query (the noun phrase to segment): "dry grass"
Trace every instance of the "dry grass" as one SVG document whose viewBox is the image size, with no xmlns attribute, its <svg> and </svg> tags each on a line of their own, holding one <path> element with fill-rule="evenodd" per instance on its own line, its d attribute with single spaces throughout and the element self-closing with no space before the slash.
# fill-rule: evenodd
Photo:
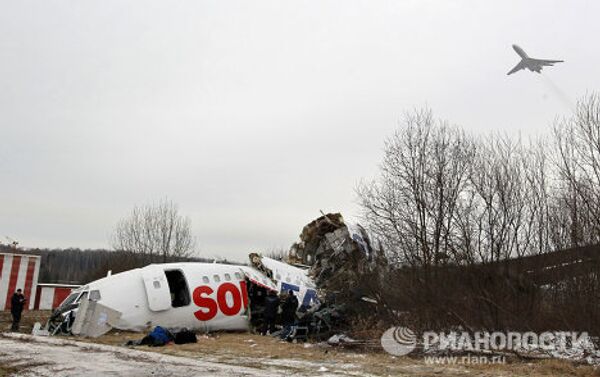
<svg viewBox="0 0 600 377">
<path fill-rule="evenodd" d="M 7 377 L 13 375 L 15 375 L 18 371 L 19 369 L 16 368 L 11 366 L 7 366 L 0 363 L 0 377 Z"/>
<path fill-rule="evenodd" d="M 198 344 L 170 345 L 163 347 L 154 347 L 140 346 L 135 349 L 174 355 L 205 359 L 203 360 L 261 368 L 270 365 L 280 363 L 285 366 L 287 370 L 299 372 L 315 372 L 314 367 L 298 365 L 286 365 L 289 359 L 317 363 L 334 368 L 341 368 L 355 365 L 350 370 L 367 374 L 409 376 L 462 376 L 466 374 L 473 376 L 600 376 L 599 370 L 590 366 L 578 365 L 568 361 L 560 360 L 523 361 L 513 360 L 506 364 L 494 365 L 427 365 L 422 358 L 401 357 L 397 358 L 381 352 L 336 348 L 315 344 L 292 344 L 270 337 L 265 337 L 248 333 L 215 333 L 208 335 L 198 335 Z M 119 331 L 114 331 L 96 339 L 71 338 L 74 340 L 119 346 L 123 346 L 127 341 L 141 339 L 145 334 Z M 35 321 L 41 321 L 48 316 L 50 312 L 26 312 L 24 316 L 22 332 L 29 332 Z M 0 313 L 0 325 L 2 329 L 10 326 L 10 313 Z M 0 366 L 0 377 L 6 376 L 15 371 L 6 366 Z"/>
<path fill-rule="evenodd" d="M 51 314 L 51 311 L 47 310 L 48 311 L 24 311 L 22 315 L 22 319 L 20 324 L 20 328 L 19 332 L 31 334 L 32 329 L 35 322 L 45 323 Z M 0 331 L 10 331 L 12 323 L 12 319 L 10 311 L 0 311 Z"/>
<path fill-rule="evenodd" d="M 154 350 L 159 352 L 170 353 L 192 352 L 215 357 L 238 356 L 242 355 L 251 358 L 284 358 L 293 356 L 309 360 L 320 360 L 332 355 L 338 355 L 340 351 L 323 350 L 318 347 L 305 348 L 303 344 L 293 344 L 281 341 L 275 338 L 245 333 L 214 333 L 207 335 L 198 335 L 198 344 L 170 345 L 163 347 L 153 347 L 139 346 L 140 349 Z M 122 345 L 128 340 L 141 339 L 144 334 L 123 332 L 113 332 L 95 340 L 100 343 L 115 345 Z"/>
<path fill-rule="evenodd" d="M 578 365 L 574 363 L 562 360 L 552 359 L 554 360 L 545 360 L 538 362 L 533 365 L 533 372 L 541 376 L 581 376 L 579 377 L 588 376 L 600 376 L 600 369 L 595 369 L 588 366 Z"/>
<path fill-rule="evenodd" d="M 269 363 L 279 360 L 283 363 L 290 359 L 321 363 L 335 367 L 351 364 L 356 365 L 352 370 L 374 375 L 427 376 L 441 375 L 448 376 L 463 376 L 467 374 L 475 376 L 600 376 L 599 370 L 589 366 L 577 365 L 571 362 L 562 360 L 546 360 L 527 362 L 513 360 L 507 364 L 491 365 L 427 365 L 422 358 L 401 357 L 397 358 L 381 352 L 360 352 L 314 344 L 305 345 L 282 342 L 274 338 L 245 333 L 216 333 L 207 336 L 199 335 L 197 344 L 171 345 L 163 347 L 152 347 L 142 346 L 137 349 L 179 356 L 196 358 L 200 356 L 204 359 L 216 362 L 231 363 L 260 368 Z M 122 345 L 128 340 L 140 339 L 143 334 L 123 332 L 113 332 L 97 339 L 87 341 L 112 345 Z M 295 372 L 301 372 L 306 369 L 296 369 Z M 287 369 L 295 369 L 292 365 Z"/>
</svg>

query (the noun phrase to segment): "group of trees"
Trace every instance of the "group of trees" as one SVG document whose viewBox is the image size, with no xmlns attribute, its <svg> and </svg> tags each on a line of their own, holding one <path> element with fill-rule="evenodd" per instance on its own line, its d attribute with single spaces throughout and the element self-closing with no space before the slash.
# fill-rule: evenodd
<svg viewBox="0 0 600 377">
<path fill-rule="evenodd" d="M 376 180 L 359 184 L 357 191 L 364 218 L 372 231 L 382 242 L 391 258 L 400 263 L 419 266 L 492 262 L 569 247 L 600 242 L 600 95 L 592 93 L 579 101 L 571 117 L 556 120 L 550 136 L 525 142 L 521 138 L 495 134 L 486 137 L 474 136 L 444 121 L 434 119 L 431 110 L 420 110 L 409 113 L 394 134 L 386 140 L 380 174 Z"/>
<path fill-rule="evenodd" d="M 58 249 L 37 248 L 33 249 L 18 249 L 18 253 L 40 255 L 42 259 L 40 266 L 39 282 L 81 285 L 105 276 L 109 270 L 116 273 L 148 265 L 147 257 L 143 254 L 139 254 L 123 251 L 104 249 L 82 249 L 76 248 Z M 170 256 L 168 262 L 190 262 L 208 262 L 210 260 L 196 257 L 182 257 Z M 0 252 L 15 252 L 15 249 L 0 244 Z"/>
<path fill-rule="evenodd" d="M 383 246 L 392 264 L 389 269 L 363 279 L 365 291 L 378 298 L 378 312 L 386 325 L 405 323 L 416 329 L 446 329 L 460 326 L 470 329 L 540 331 L 563 329 L 586 331 L 598 335 L 600 331 L 596 318 L 600 308 L 600 200 L 600 94 L 591 94 L 579 100 L 570 116 L 555 121 L 548 136 L 528 140 L 504 135 L 474 136 L 457 127 L 436 119 L 428 109 L 409 113 L 393 135 L 386 140 L 379 176 L 375 180 L 359 184 L 357 192 L 365 223 Z M 531 265 L 531 261 L 544 262 L 543 266 Z M 545 278 L 544 282 L 536 281 L 536 274 Z"/>
</svg>

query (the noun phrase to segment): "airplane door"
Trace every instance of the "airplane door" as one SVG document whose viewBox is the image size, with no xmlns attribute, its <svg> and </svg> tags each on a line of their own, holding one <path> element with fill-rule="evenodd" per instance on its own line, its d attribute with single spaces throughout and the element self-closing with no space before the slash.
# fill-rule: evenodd
<svg viewBox="0 0 600 377">
<path fill-rule="evenodd" d="M 143 269 L 142 276 L 149 304 L 149 309 L 152 311 L 163 311 L 171 308 L 171 297 L 169 288 L 165 273 L 162 267 L 150 265 Z"/>
</svg>

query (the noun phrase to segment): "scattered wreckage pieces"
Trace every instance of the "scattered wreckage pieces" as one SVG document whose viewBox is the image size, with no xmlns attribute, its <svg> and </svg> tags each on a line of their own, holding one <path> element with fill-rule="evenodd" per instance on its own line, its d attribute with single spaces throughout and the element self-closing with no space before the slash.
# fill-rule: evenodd
<svg viewBox="0 0 600 377">
<path fill-rule="evenodd" d="M 320 289 L 328 289 L 340 282 L 351 285 L 358 280 L 361 274 L 387 266 L 387 260 L 380 249 L 373 248 L 367 232 L 362 226 L 346 224 L 340 212 L 332 214 L 325 214 L 305 226 L 300 236 L 300 242 L 293 245 L 290 251 L 290 259 L 299 261 L 304 264 L 311 266 L 309 272 Z"/>
<path fill-rule="evenodd" d="M 253 266 L 258 270 L 266 275 L 269 279 L 273 279 L 273 271 L 262 263 L 262 256 L 258 253 L 250 253 L 249 256 L 250 261 L 252 265 Z"/>
<path fill-rule="evenodd" d="M 332 335 L 327 341 L 327 344 L 334 346 L 354 346 L 363 343 L 350 337 L 344 334 L 334 334 L 336 335 Z"/>
<path fill-rule="evenodd" d="M 321 253 L 325 250 L 319 249 L 321 240 L 325 235 L 345 226 L 341 214 L 337 213 L 322 216 L 305 225 L 300 236 L 300 242 L 293 245 L 290 254 L 298 258 L 301 263 L 307 265 L 313 265 L 317 253 Z"/>
<path fill-rule="evenodd" d="M 346 320 L 346 309 L 344 305 L 326 304 L 319 305 L 319 307 L 301 314 L 299 320 L 299 324 L 307 327 L 310 336 L 317 339 L 324 339 L 328 338 L 334 333 L 348 328 L 348 324 Z"/>
<path fill-rule="evenodd" d="M 307 325 L 312 338 L 327 339 L 336 334 L 349 329 L 352 316 L 361 313 L 367 315 L 375 310 L 374 305 L 379 305 L 379 300 L 375 297 L 381 284 L 382 274 L 389 264 L 381 248 L 374 247 L 366 230 L 360 225 L 347 224 L 340 213 L 328 213 L 316 219 L 305 226 L 302 231 L 299 242 L 291 246 L 288 261 L 309 265 L 308 275 L 313 278 L 324 304 L 301 315 L 298 323 Z"/>
<path fill-rule="evenodd" d="M 91 337 L 95 338 L 105 334 L 113 328 L 113 324 L 117 322 L 121 316 L 121 313 L 89 299 L 86 297 L 81 300 L 75 319 L 71 328 L 71 334 L 86 337 Z"/>
<path fill-rule="evenodd" d="M 34 329 L 33 335 L 50 335 L 71 334 L 84 337 L 98 337 L 104 335 L 112 329 L 121 317 L 122 313 L 101 304 L 86 296 L 82 295 L 76 306 L 67 302 L 62 305 L 52 313 L 44 329 Z"/>
<path fill-rule="evenodd" d="M 347 225 L 340 213 L 329 213 L 317 218 L 304 227 L 300 236 L 300 242 L 293 244 L 284 263 L 265 258 L 256 252 L 249 255 L 251 265 L 281 287 L 293 287 L 293 284 L 309 287 L 315 292 L 315 298 L 309 306 L 303 303 L 297 313 L 298 321 L 286 339 L 303 341 L 307 338 L 327 339 L 340 331 L 348 329 L 348 307 L 357 307 L 357 301 L 371 305 L 378 301 L 355 293 L 363 291 L 361 284 L 366 273 L 371 273 L 387 266 L 387 261 L 382 251 L 373 248 L 367 232 L 361 225 Z M 305 267 L 307 272 L 305 281 L 292 281 L 286 278 L 286 270 L 290 265 L 300 268 Z M 317 287 L 320 294 L 316 297 Z"/>
</svg>

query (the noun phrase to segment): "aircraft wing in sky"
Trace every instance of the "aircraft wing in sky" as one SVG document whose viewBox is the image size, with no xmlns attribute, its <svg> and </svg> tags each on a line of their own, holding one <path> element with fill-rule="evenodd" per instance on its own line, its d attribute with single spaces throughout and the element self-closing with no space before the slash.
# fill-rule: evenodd
<svg viewBox="0 0 600 377">
<path fill-rule="evenodd" d="M 512 74 L 518 71 L 526 68 L 526 65 L 522 63 L 524 62 L 522 61 L 518 63 L 514 68 L 510 70 L 507 74 L 508 75 Z"/>
</svg>

